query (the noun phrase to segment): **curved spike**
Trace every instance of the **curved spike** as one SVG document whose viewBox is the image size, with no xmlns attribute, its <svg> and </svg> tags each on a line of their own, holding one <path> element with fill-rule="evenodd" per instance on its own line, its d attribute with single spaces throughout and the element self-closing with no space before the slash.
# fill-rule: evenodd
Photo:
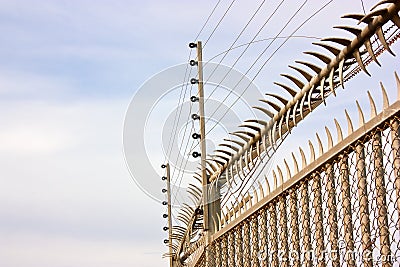
<svg viewBox="0 0 400 267">
<path fill-rule="evenodd" d="M 212 216 L 213 226 L 214 224 L 214 229 L 218 229 L 217 226 L 216 220 L 215 220 L 214 216 Z"/>
<path fill-rule="evenodd" d="M 358 24 L 362 23 L 360 22 L 368 23 L 372 21 L 376 16 L 381 16 L 385 15 L 388 11 L 385 7 L 384 9 L 376 10 L 366 15 L 361 19 L 359 20 Z"/>
<path fill-rule="evenodd" d="M 306 157 L 304 152 L 300 146 L 299 149 L 302 160 L 302 169 L 304 169 L 307 165 Z"/>
<path fill-rule="evenodd" d="M 343 89 L 344 89 L 344 85 L 343 72 L 345 59 L 344 58 L 340 61 L 338 71 L 339 69 L 339 77 L 340 83 Z"/>
<path fill-rule="evenodd" d="M 340 29 L 344 30 L 353 34 L 357 36 L 359 36 L 361 34 L 362 30 L 358 28 L 347 26 L 335 26 L 332 28 Z"/>
<path fill-rule="evenodd" d="M 319 156 L 322 156 L 324 152 L 323 147 L 323 145 L 321 140 L 317 132 L 316 134 L 318 145 Z"/>
<path fill-rule="evenodd" d="M 215 154 L 214 157 L 216 157 L 226 161 L 227 162 L 229 162 L 230 158 L 228 158 L 224 156 L 217 154 Z"/>
<path fill-rule="evenodd" d="M 398 75 L 397 72 L 394 72 L 397 86 L 397 98 L 400 99 L 400 80 Z"/>
<path fill-rule="evenodd" d="M 335 92 L 333 79 L 334 77 L 334 68 L 332 68 L 332 69 L 329 76 L 329 86 L 330 90 L 335 97 L 336 97 L 336 92 Z"/>
<path fill-rule="evenodd" d="M 247 143 L 250 139 L 246 136 L 243 135 L 238 132 L 232 132 L 234 133 L 229 133 L 236 136 L 240 138 L 246 142 Z"/>
<path fill-rule="evenodd" d="M 306 94 L 304 94 L 300 102 L 298 101 L 296 101 L 296 102 L 293 109 L 292 110 L 292 116 L 293 126 L 297 126 L 297 122 L 296 119 L 298 107 L 300 104 L 300 115 L 303 120 L 303 118 L 302 113 L 304 101 Z"/>
<path fill-rule="evenodd" d="M 398 14 L 393 14 L 391 19 L 394 24 L 399 28 L 400 28 L 400 18 Z"/>
<path fill-rule="evenodd" d="M 241 147 L 242 147 L 246 144 L 239 141 L 231 139 L 224 139 L 224 141 L 226 141 L 234 143 L 240 146 Z"/>
<path fill-rule="evenodd" d="M 309 140 L 310 156 L 310 162 L 316 161 L 315 160 L 315 152 L 314 147 L 310 140 Z"/>
<path fill-rule="evenodd" d="M 200 185 L 202 183 L 201 178 L 202 177 L 193 176 L 193 178 L 195 178 L 198 182 L 199 180 Z"/>
<path fill-rule="evenodd" d="M 254 201 L 256 201 L 252 204 L 255 204 L 259 201 L 258 194 L 256 189 L 252 184 L 251 188 L 252 186 L 253 193 L 255 197 L 254 196 Z"/>
<path fill-rule="evenodd" d="M 382 91 L 383 105 L 383 109 L 385 109 L 389 107 L 389 101 L 387 93 L 384 87 L 382 82 L 380 82 L 381 89 Z"/>
<path fill-rule="evenodd" d="M 249 162 L 249 158 L 247 149 L 242 156 L 243 157 L 245 162 L 245 166 L 249 167 L 247 168 L 250 169 Z"/>
<path fill-rule="evenodd" d="M 326 64 L 329 64 L 331 62 L 331 58 L 328 57 L 324 55 L 317 52 L 307 51 L 308 52 L 304 52 L 304 54 L 307 54 L 315 57 L 322 61 Z"/>
<path fill-rule="evenodd" d="M 255 134 L 247 131 L 236 131 L 236 133 L 244 135 L 244 136 L 250 138 L 248 139 L 253 138 L 255 137 Z"/>
<path fill-rule="evenodd" d="M 257 183 L 258 181 L 259 192 L 260 190 L 261 199 L 263 199 L 265 197 L 263 187 L 260 181 L 258 179 Z"/>
<path fill-rule="evenodd" d="M 281 110 L 281 107 L 274 103 L 268 100 L 260 99 L 259 101 L 266 103 L 269 105 L 278 112 Z"/>
<path fill-rule="evenodd" d="M 237 161 L 239 161 L 239 166 L 242 173 L 244 177 L 245 176 L 243 164 L 243 160 L 241 158 Z"/>
<path fill-rule="evenodd" d="M 345 46 L 349 46 L 351 44 L 351 40 L 343 38 L 332 37 L 330 38 L 324 38 L 320 40 L 323 41 L 327 41 L 332 42 Z"/>
<path fill-rule="evenodd" d="M 245 122 L 256 123 L 264 126 L 268 125 L 268 122 L 258 119 L 251 119 L 243 121 Z"/>
<path fill-rule="evenodd" d="M 266 151 L 267 151 L 267 142 L 266 135 L 263 135 L 262 138 L 262 142 L 263 150 Z"/>
<path fill-rule="evenodd" d="M 226 162 L 223 162 L 215 158 L 215 157 L 214 155 L 213 161 L 214 161 L 222 166 L 224 166 Z"/>
<path fill-rule="evenodd" d="M 273 177 L 273 191 L 277 189 L 278 184 L 278 180 L 276 175 L 275 170 L 272 171 Z"/>
<path fill-rule="evenodd" d="M 289 166 L 285 158 L 284 161 L 286 171 L 286 175 L 287 179 L 285 180 L 289 180 L 292 176 Z"/>
<path fill-rule="evenodd" d="M 358 49 L 355 49 L 353 53 L 353 55 L 361 69 L 369 76 L 371 76 L 367 70 L 366 69 L 361 57 L 360 52 Z"/>
<path fill-rule="evenodd" d="M 395 55 L 391 49 L 390 48 L 385 38 L 384 33 L 382 27 L 379 27 L 376 32 L 377 35 L 384 48 L 391 54 L 394 56 L 395 56 Z"/>
<path fill-rule="evenodd" d="M 301 74 L 307 81 L 310 81 L 312 79 L 312 75 L 302 69 L 299 68 L 294 66 L 289 65 L 289 68 L 291 68 L 295 70 Z"/>
<path fill-rule="evenodd" d="M 367 16 L 363 14 L 346 14 L 348 15 L 344 15 L 340 18 L 346 18 L 353 19 L 358 21 L 358 24 L 360 24 L 361 20 Z M 368 18 L 363 21 L 363 22 L 368 24 L 368 23 L 372 22 L 373 19 L 372 18 Z"/>
<path fill-rule="evenodd" d="M 239 127 L 242 127 L 251 129 L 257 132 L 261 132 L 261 128 L 257 126 L 246 124 L 241 124 L 243 125 L 239 125 Z"/>
<path fill-rule="evenodd" d="M 240 151 L 239 150 L 238 148 L 233 146 L 234 145 L 222 143 L 221 142 L 220 146 L 223 146 L 231 149 L 235 151 L 236 152 Z"/>
<path fill-rule="evenodd" d="M 267 176 L 265 176 L 266 191 L 267 195 L 266 196 L 270 194 L 271 190 L 270 189 L 270 185 L 268 181 Z"/>
<path fill-rule="evenodd" d="M 258 140 L 256 143 L 256 149 L 257 155 L 260 159 L 261 152 L 260 145 L 261 140 Z"/>
<path fill-rule="evenodd" d="M 326 104 L 324 92 L 325 78 L 325 77 L 323 77 L 320 82 L 320 87 L 319 85 L 320 91 L 321 100 L 323 101 L 323 102 L 326 107 Z"/>
<path fill-rule="evenodd" d="M 377 7 L 383 4 L 396 3 L 397 3 L 398 0 L 384 0 L 382 1 L 381 1 L 375 5 L 370 9 L 371 11 L 375 9 Z"/>
<path fill-rule="evenodd" d="M 218 168 L 214 166 L 213 161 L 210 159 L 206 159 L 205 162 L 206 160 L 206 164 L 212 168 L 213 172 L 215 172 L 219 169 Z M 201 176 L 200 177 L 201 179 Z"/>
<path fill-rule="evenodd" d="M 315 42 L 311 44 L 318 46 L 319 46 L 326 49 L 327 50 L 336 56 L 341 52 L 341 50 L 336 48 L 336 47 L 323 43 L 321 43 Z"/>
<path fill-rule="evenodd" d="M 376 62 L 378 66 L 382 66 L 381 65 L 377 59 L 372 47 L 372 45 L 370 39 L 367 39 L 364 44 L 366 46 L 368 54 L 369 54 L 372 59 Z"/>
<path fill-rule="evenodd" d="M 253 205 L 252 201 L 252 197 L 251 197 L 249 192 L 247 192 L 246 200 L 249 200 L 245 202 L 250 204 L 246 205 L 247 210 L 248 209 L 252 207 Z"/>
<path fill-rule="evenodd" d="M 284 98 L 278 95 L 274 94 L 267 93 L 264 95 L 270 96 L 277 99 L 278 100 L 284 105 L 286 105 L 288 102 L 289 101 Z"/>
<path fill-rule="evenodd" d="M 368 96 L 370 104 L 371 112 L 371 118 L 375 117 L 376 115 L 377 117 L 377 111 L 375 103 L 369 91 L 367 91 Z"/>
<path fill-rule="evenodd" d="M 295 156 L 293 152 L 292 153 L 291 152 L 294 164 L 294 174 L 297 174 L 299 172 L 299 168 L 298 163 Z"/>
<path fill-rule="evenodd" d="M 333 139 L 330 131 L 328 127 L 325 126 L 325 130 L 327 135 L 328 141 L 328 150 L 330 150 L 333 146 Z"/>
<path fill-rule="evenodd" d="M 359 127 L 362 127 L 365 123 L 364 115 L 358 101 L 356 99 L 356 103 L 359 115 Z"/>
<path fill-rule="evenodd" d="M 301 82 L 301 81 L 294 77 L 290 75 L 286 74 L 282 74 L 280 75 L 290 80 L 298 87 L 300 88 L 298 89 L 302 89 L 304 87 L 304 83 Z"/>
<path fill-rule="evenodd" d="M 352 134 L 354 130 L 352 122 L 350 117 L 346 109 L 345 108 L 345 113 L 347 122 L 348 130 L 348 135 Z"/>
<path fill-rule="evenodd" d="M 293 98 L 297 93 L 297 92 L 288 86 L 277 82 L 274 82 L 274 84 L 279 86 L 286 90 Z"/>
<path fill-rule="evenodd" d="M 291 128 L 289 127 L 290 113 L 292 112 L 292 108 L 289 108 L 286 112 L 284 116 L 281 118 L 285 117 L 286 121 L 285 120 L 286 127 L 289 133 L 291 133 Z M 295 120 L 295 117 L 293 117 L 293 120 Z M 296 103 L 298 102 L 297 100 Z"/>
<path fill-rule="evenodd" d="M 283 185 L 283 180 L 284 182 L 283 178 L 283 174 L 281 169 L 278 164 L 277 167 L 278 173 L 279 177 L 278 175 L 279 179 L 279 184 L 280 186 Z"/>
<path fill-rule="evenodd" d="M 334 120 L 337 132 L 337 141 L 338 143 L 342 141 L 343 139 L 343 135 L 342 130 L 340 126 L 340 125 L 336 119 L 336 117 Z"/>
<path fill-rule="evenodd" d="M 309 111 L 312 112 L 312 106 L 311 102 L 312 94 L 315 88 L 314 84 L 310 90 L 309 89 L 308 96 L 308 103 Z"/>
<path fill-rule="evenodd" d="M 273 118 L 274 116 L 274 114 L 270 111 L 264 108 L 256 106 L 253 106 L 254 109 L 257 109 L 261 111 L 267 115 L 268 117 Z"/>
<path fill-rule="evenodd" d="M 225 154 L 231 157 L 233 154 L 233 153 L 227 151 L 222 149 L 218 149 L 213 152 L 215 153 L 216 152 L 220 152 Z"/>
<path fill-rule="evenodd" d="M 284 119 L 284 116 L 282 116 L 279 122 L 278 127 L 279 138 L 281 139 L 282 137 L 282 127 Z"/>
<path fill-rule="evenodd" d="M 315 65 L 311 63 L 302 61 L 295 61 L 296 63 L 304 65 L 308 67 L 318 74 L 319 73 L 320 73 L 322 69 Z"/>
</svg>

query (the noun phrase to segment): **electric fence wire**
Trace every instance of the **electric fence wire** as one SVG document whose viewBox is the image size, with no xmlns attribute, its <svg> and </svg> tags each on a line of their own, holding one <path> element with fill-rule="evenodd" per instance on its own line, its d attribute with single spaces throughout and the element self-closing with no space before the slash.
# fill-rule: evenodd
<svg viewBox="0 0 400 267">
<path fill-rule="evenodd" d="M 283 46 L 290 38 L 293 35 L 301 28 L 310 20 L 324 9 L 331 3 L 335 0 L 330 0 L 305 20 L 287 37 L 284 42 L 282 42 L 274 52 L 266 59 L 249 83 L 249 84 L 240 95 L 229 107 L 219 119 L 218 121 L 221 121 L 226 115 L 229 111 L 237 102 L 243 95 L 250 86 L 252 83 L 261 72 L 266 65 L 271 59 Z M 207 134 L 208 134 L 217 126 L 215 125 L 210 129 L 208 130 Z M 308 1 L 306 0 L 303 4 L 298 10 L 295 14 L 297 14 L 305 3 Z M 286 23 L 290 23 L 290 22 L 295 15 L 291 16 L 293 17 Z M 222 103 L 216 108 L 218 109 L 221 105 Z M 233 89 L 238 85 L 237 83 Z"/>
</svg>

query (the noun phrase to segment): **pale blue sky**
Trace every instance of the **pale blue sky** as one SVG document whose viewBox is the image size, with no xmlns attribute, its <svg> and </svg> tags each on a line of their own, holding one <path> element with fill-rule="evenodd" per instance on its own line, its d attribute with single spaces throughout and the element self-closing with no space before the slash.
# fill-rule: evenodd
<svg viewBox="0 0 400 267">
<path fill-rule="evenodd" d="M 89 267 L 166 266 L 167 262 L 160 257 L 167 250 L 162 241 L 166 236 L 162 229 L 166 222 L 161 215 L 165 208 L 147 196 L 135 185 L 125 165 L 122 146 L 123 123 L 125 112 L 133 95 L 147 79 L 165 68 L 185 62 L 189 52 L 187 45 L 196 36 L 216 1 L 122 1 L 54 1 L 0 0 L 0 221 L 0 267 L 57 267 L 82 266 Z M 205 60 L 227 49 L 261 1 L 237 0 L 232 9 L 204 49 Z M 365 89 L 360 95 L 355 88 L 366 86 L 379 96 L 378 78 L 384 80 L 388 87 L 394 88 L 393 73 L 397 59 L 385 54 L 381 60 L 385 68 L 368 67 L 377 74 L 363 83 L 352 82 L 334 99 L 327 101 L 338 112 L 353 105 L 356 96 L 366 100 Z M 262 92 L 267 92 L 279 78 L 278 73 L 288 72 L 287 65 L 306 57 L 300 52 L 311 47 L 312 39 L 292 39 L 272 59 L 256 82 Z M 362 12 L 360 1 L 336 0 L 296 34 L 320 37 L 342 35 L 331 28 L 343 13 Z M 258 39 L 272 37 L 303 1 L 288 0 L 280 14 Z M 287 36 L 298 24 L 327 1 L 310 0 L 295 20 L 282 35 Z M 268 14 L 268 4 L 275 6 L 278 1 L 266 1 L 265 9 L 238 43 L 243 43 L 254 35 Z M 237 67 L 244 73 L 267 43 L 261 42 L 253 46 Z M 231 1 L 223 1 L 199 38 L 205 41 Z M 309 125 L 322 130 L 321 118 L 326 118 L 327 124 L 333 125 L 333 119 L 322 112 L 320 116 L 310 117 Z M 299 134 L 288 143 L 297 145 L 305 139 L 299 126 Z M 233 63 L 239 52 L 234 52 L 223 61 L 228 65 Z M 261 61 L 266 59 L 280 43 L 276 43 Z M 369 8 L 376 1 L 368 0 L 364 4 Z M 158 150 L 149 153 L 158 160 Z M 399 54 L 398 44 L 393 49 Z M 396 94 L 390 89 L 391 98 Z M 341 112 L 338 118 L 345 118 Z"/>
</svg>

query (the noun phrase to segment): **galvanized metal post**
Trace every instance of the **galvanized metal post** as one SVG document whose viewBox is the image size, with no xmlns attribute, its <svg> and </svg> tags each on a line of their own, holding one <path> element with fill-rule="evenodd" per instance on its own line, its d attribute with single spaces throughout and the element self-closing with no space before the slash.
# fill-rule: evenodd
<svg viewBox="0 0 400 267">
<path fill-rule="evenodd" d="M 168 162 L 166 165 L 167 189 L 167 193 L 168 211 L 168 229 L 169 239 L 168 237 L 169 244 L 168 242 L 169 247 L 170 263 L 170 267 L 175 267 L 175 256 L 173 255 L 172 242 L 172 223 L 171 198 L 171 191 L 170 178 L 171 180 L 170 173 L 170 166 Z"/>
</svg>

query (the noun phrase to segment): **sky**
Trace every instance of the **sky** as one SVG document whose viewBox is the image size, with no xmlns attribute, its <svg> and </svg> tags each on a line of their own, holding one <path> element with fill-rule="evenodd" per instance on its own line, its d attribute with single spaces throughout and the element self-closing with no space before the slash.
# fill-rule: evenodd
<svg viewBox="0 0 400 267">
<path fill-rule="evenodd" d="M 158 167 L 165 158 L 161 141 L 171 130 L 165 122 L 172 119 L 178 103 L 179 88 L 165 98 L 160 98 L 163 91 L 142 91 L 146 84 L 168 68 L 187 63 L 190 51 L 187 44 L 194 40 L 217 1 L 163 1 L 159 0 L 141 1 L 131 0 L 101 1 L 54 1 L 0 0 L 0 226 L 0 267 L 58 267 L 81 266 L 89 267 L 166 266 L 168 262 L 161 256 L 167 250 L 163 243 L 167 234 L 161 230 L 166 223 L 162 216 L 166 209 L 143 189 L 142 180 L 158 178 L 164 173 Z M 247 70 L 270 42 L 265 41 L 253 44 L 236 65 L 235 60 L 244 49 L 235 49 L 224 59 L 223 64 L 233 66 L 251 79 L 262 69 L 254 82 L 259 90 L 249 95 L 249 103 L 261 94 L 273 89 L 273 81 L 282 80 L 278 73 L 289 72 L 287 65 L 306 56 L 302 54 L 317 38 L 343 34 L 332 28 L 343 13 L 363 13 L 361 1 L 334 0 L 294 34 L 309 37 L 290 38 L 276 54 L 272 54 L 285 39 L 273 43 L 253 69 Z M 364 107 L 368 107 L 366 88 L 376 97 L 378 106 L 382 105 L 378 80 L 387 85 L 391 100 L 395 97 L 393 70 L 399 71 L 397 59 L 385 53 L 381 58 L 382 69 L 373 64 L 368 67 L 374 77 L 361 74 L 340 91 L 337 98 L 328 99 L 327 107 L 304 123 L 287 143 L 287 149 L 296 149 L 300 143 L 306 144 L 306 136 L 333 124 L 332 111 L 343 121 L 345 107 L 354 115 L 355 99 L 359 99 Z M 206 42 L 203 59 L 208 60 L 227 49 L 262 1 L 249 1 L 237 0 L 217 28 L 213 30 L 232 1 L 222 0 L 198 38 Z M 140 134 L 146 133 L 147 155 L 136 154 L 137 161 L 131 164 L 140 168 L 146 160 L 155 169 L 142 171 L 155 174 L 145 178 L 133 176 L 125 161 L 123 140 L 126 110 L 141 111 L 139 106 L 130 106 L 131 100 L 138 96 L 140 91 L 144 97 L 140 99 L 159 113 L 142 112 L 149 128 L 136 130 Z M 329 1 L 290 1 L 285 2 L 277 14 L 259 35 L 258 40 L 275 36 L 300 5 L 305 5 L 280 36 L 289 36 L 300 23 Z M 243 44 L 251 39 L 280 1 L 265 1 L 265 3 L 254 20 L 236 43 Z M 213 99 L 215 107 L 219 104 L 223 93 L 217 92 Z M 238 120 L 230 117 L 224 123 L 232 127 Z M 242 107 L 238 106 L 232 114 L 240 119 Z M 365 9 L 371 7 L 375 1 L 364 0 Z M 400 53 L 396 43 L 392 49 Z M 188 137 L 181 132 L 179 138 Z"/>
</svg>

